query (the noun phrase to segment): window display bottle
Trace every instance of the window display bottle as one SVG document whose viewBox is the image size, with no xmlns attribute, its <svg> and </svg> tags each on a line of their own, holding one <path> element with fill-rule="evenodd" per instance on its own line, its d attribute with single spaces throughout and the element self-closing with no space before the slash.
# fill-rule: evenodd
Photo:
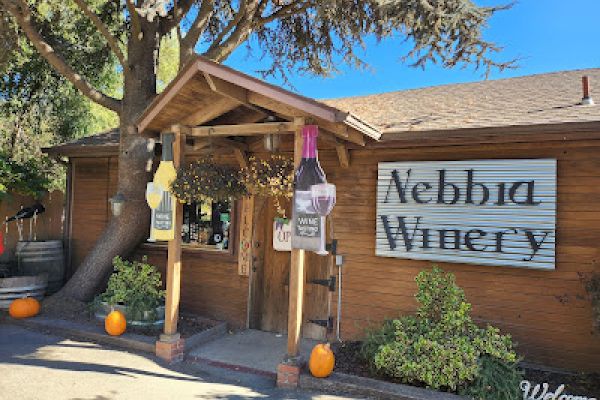
<svg viewBox="0 0 600 400">
<path fill-rule="evenodd" d="M 314 125 L 308 125 L 303 127 L 302 133 L 303 137 L 302 159 L 296 171 L 294 181 L 294 193 L 292 217 L 292 248 L 303 249 L 313 251 L 319 251 L 321 242 L 321 237 L 324 233 L 322 218 L 314 208 L 312 200 L 311 186 L 320 183 L 326 183 L 325 173 L 321 167 L 317 158 L 317 148 L 318 126 Z"/>
</svg>

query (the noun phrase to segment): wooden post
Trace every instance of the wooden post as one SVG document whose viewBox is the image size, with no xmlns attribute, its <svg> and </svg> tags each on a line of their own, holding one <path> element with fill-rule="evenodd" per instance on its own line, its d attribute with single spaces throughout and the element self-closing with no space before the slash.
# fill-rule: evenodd
<svg viewBox="0 0 600 400">
<path fill-rule="evenodd" d="M 176 335 L 177 331 L 177 325 L 179 312 L 180 294 L 181 268 L 181 234 L 183 215 L 183 204 L 176 200 L 175 205 L 175 212 L 174 225 L 175 235 L 174 239 L 168 242 L 167 278 L 166 285 L 166 294 L 165 315 L 164 334 L 170 336 Z M 174 130 L 175 138 L 173 148 L 173 162 L 175 169 L 179 168 L 183 161 L 185 156 L 185 136 L 177 126 Z"/>
<path fill-rule="evenodd" d="M 298 356 L 299 352 L 299 344 L 301 336 L 301 328 L 303 320 L 303 303 L 305 275 L 305 250 L 301 249 L 292 249 L 291 254 L 291 262 L 289 286 L 288 334 L 287 353 L 289 358 L 294 358 Z M 294 122 L 295 126 L 294 147 L 294 165 L 296 169 L 301 162 L 303 141 L 302 132 L 302 128 L 305 122 L 304 118 L 295 118 Z"/>
</svg>

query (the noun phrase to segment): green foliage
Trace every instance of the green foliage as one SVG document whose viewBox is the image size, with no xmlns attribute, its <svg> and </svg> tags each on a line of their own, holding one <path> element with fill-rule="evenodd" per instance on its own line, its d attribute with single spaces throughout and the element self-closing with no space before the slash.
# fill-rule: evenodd
<svg viewBox="0 0 600 400">
<path fill-rule="evenodd" d="M 113 259 L 114 271 L 110 277 L 105 292 L 99 295 L 96 300 L 105 302 L 112 306 L 119 304 L 127 306 L 128 318 L 140 320 L 144 311 L 149 311 L 153 312 L 161 303 L 164 298 L 165 291 L 161 289 L 162 285 L 161 276 L 156 267 L 147 263 L 147 258 L 143 257 L 142 262 L 134 261 L 132 262 L 124 260 L 118 256 Z"/>
<path fill-rule="evenodd" d="M 16 161 L 8 155 L 0 153 L 0 197 L 10 193 L 15 193 L 36 198 L 41 197 L 44 192 L 59 189 L 55 186 L 57 183 L 56 175 L 63 175 L 60 167 L 46 157 L 34 158 L 21 162 Z"/>
<path fill-rule="evenodd" d="M 494 357 L 486 355 L 479 358 L 479 372 L 477 378 L 467 386 L 461 389 L 459 393 L 470 397 L 475 400 L 517 400 L 521 398 L 522 394 L 520 388 L 520 383 L 523 379 L 524 373 L 515 362 L 505 362 Z"/>
<path fill-rule="evenodd" d="M 240 171 L 242 182 L 250 193 L 254 195 L 261 196 L 272 197 L 278 213 L 281 218 L 286 218 L 285 209 L 280 203 L 280 199 L 290 199 L 293 195 L 294 170 L 293 159 L 286 156 L 274 154 L 265 159 L 258 159 L 255 157 L 250 157 L 247 167 Z"/>
<path fill-rule="evenodd" d="M 476 379 L 480 372 L 480 360 L 482 356 L 488 356 L 505 363 L 514 363 L 517 359 L 510 336 L 501 335 L 498 329 L 490 326 L 484 329 L 478 327 L 470 317 L 471 305 L 467 303 L 462 289 L 456 285 L 454 276 L 435 267 L 430 271 L 423 271 L 416 276 L 418 291 L 415 296 L 420 305 L 415 315 L 386 321 L 380 330 L 369 333 L 363 345 L 362 354 L 374 370 L 381 374 L 409 383 L 423 384 L 434 389 L 448 389 L 454 391 Z"/>
<path fill-rule="evenodd" d="M 171 191 L 180 201 L 185 203 L 200 202 L 204 200 L 223 201 L 240 198 L 248 194 L 247 189 L 241 181 L 237 169 L 230 166 L 215 163 L 211 157 L 204 157 L 179 170 L 176 179 L 172 184 Z"/>
<path fill-rule="evenodd" d="M 588 277 L 582 277 L 587 291 L 591 300 L 593 310 L 594 314 L 594 324 L 596 329 L 600 330 L 600 272 L 594 272 Z"/>
</svg>

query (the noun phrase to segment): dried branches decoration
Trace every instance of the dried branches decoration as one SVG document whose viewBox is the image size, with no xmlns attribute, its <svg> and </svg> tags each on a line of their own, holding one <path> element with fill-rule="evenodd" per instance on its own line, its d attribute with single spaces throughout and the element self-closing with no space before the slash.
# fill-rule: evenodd
<svg viewBox="0 0 600 400">
<path fill-rule="evenodd" d="M 225 201 L 238 199 L 248 194 L 246 187 L 239 178 L 239 170 L 231 166 L 216 164 L 211 157 L 204 157 L 191 163 L 186 167 L 180 169 L 175 180 L 172 184 L 171 189 L 172 193 L 182 202 L 188 204 L 205 200 L 218 201 Z"/>
<path fill-rule="evenodd" d="M 293 195 L 294 167 L 292 158 L 281 155 L 274 154 L 267 159 L 258 159 L 255 157 L 250 157 L 248 167 L 241 169 L 241 179 L 250 194 L 259 196 L 272 197 L 278 213 L 280 217 L 286 218 L 286 214 L 285 210 L 282 206 L 280 200 L 285 198 L 290 199 Z"/>
</svg>

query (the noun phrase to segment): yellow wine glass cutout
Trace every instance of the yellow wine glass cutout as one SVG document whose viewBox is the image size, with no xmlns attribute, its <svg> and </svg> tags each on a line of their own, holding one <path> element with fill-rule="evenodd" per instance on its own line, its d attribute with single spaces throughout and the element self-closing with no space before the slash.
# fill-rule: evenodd
<svg viewBox="0 0 600 400">
<path fill-rule="evenodd" d="M 149 207 L 154 210 L 160 205 L 162 198 L 162 190 L 156 185 L 152 182 L 148 182 L 146 190 L 146 199 Z"/>
</svg>

